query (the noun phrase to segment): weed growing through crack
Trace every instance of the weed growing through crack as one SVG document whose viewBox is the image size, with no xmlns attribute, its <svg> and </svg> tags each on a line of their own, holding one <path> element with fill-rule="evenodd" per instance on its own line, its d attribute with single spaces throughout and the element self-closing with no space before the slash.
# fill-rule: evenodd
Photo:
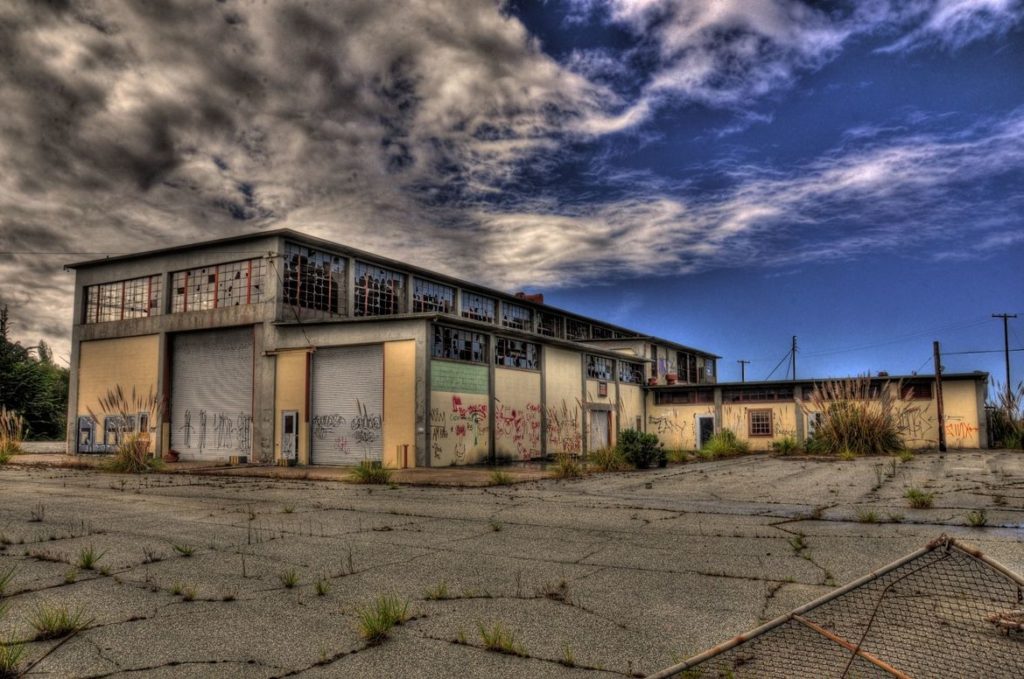
<svg viewBox="0 0 1024 679">
<path fill-rule="evenodd" d="M 177 553 L 183 557 L 190 557 L 194 554 L 195 548 L 188 545 L 184 545 L 174 544 L 173 548 Z"/>
<path fill-rule="evenodd" d="M 456 641 L 458 643 L 464 645 L 468 644 L 466 633 L 464 628 L 460 627 L 457 632 Z"/>
<path fill-rule="evenodd" d="M 451 596 L 446 581 L 442 581 L 424 592 L 424 598 L 427 600 L 445 600 L 451 598 Z"/>
<path fill-rule="evenodd" d="M 90 545 L 81 549 L 79 553 L 79 557 L 77 563 L 78 568 L 85 570 L 95 570 L 97 564 L 106 552 L 97 552 L 94 547 Z"/>
<path fill-rule="evenodd" d="M 325 596 L 329 593 L 331 585 L 329 580 L 326 578 L 321 578 L 316 581 L 315 586 L 315 590 L 317 595 L 321 597 Z"/>
<path fill-rule="evenodd" d="M 291 589 L 295 587 L 299 584 L 299 576 L 296 570 L 292 568 L 280 574 L 279 578 L 283 586 L 288 589 Z"/>
<path fill-rule="evenodd" d="M 20 662 L 25 650 L 23 643 L 18 643 L 12 639 L 7 642 L 0 642 L 0 678 L 7 679 L 8 677 L 13 678 L 21 676 Z"/>
<path fill-rule="evenodd" d="M 1000 507 L 1006 506 L 1007 502 L 1005 496 L 999 494 L 995 494 L 992 499 L 994 505 Z"/>
<path fill-rule="evenodd" d="M 557 582 L 553 582 L 545 583 L 538 592 L 542 596 L 550 600 L 566 603 L 571 602 L 571 598 L 568 583 L 564 578 Z"/>
<path fill-rule="evenodd" d="M 224 593 L 220 599 L 224 602 L 234 602 L 237 598 L 237 593 L 235 590 L 231 590 Z"/>
<path fill-rule="evenodd" d="M 372 461 L 364 460 L 354 469 L 350 475 L 350 481 L 355 483 L 366 484 L 376 484 L 385 485 L 389 483 L 391 479 L 391 471 L 383 467 L 379 461 Z"/>
<path fill-rule="evenodd" d="M 73 568 L 65 573 L 64 580 L 64 584 L 72 584 L 77 581 L 78 573 L 78 568 Z"/>
<path fill-rule="evenodd" d="M 788 539 L 788 542 L 795 553 L 799 553 L 804 550 L 807 546 L 805 540 L 805 536 L 802 534 L 798 534 Z"/>
<path fill-rule="evenodd" d="M 30 512 L 29 522 L 43 522 L 45 515 L 45 506 L 39 502 Z"/>
<path fill-rule="evenodd" d="M 851 461 L 856 460 L 857 456 L 856 452 L 850 449 L 844 449 L 838 454 L 838 458 L 842 461 Z"/>
<path fill-rule="evenodd" d="M 986 526 L 988 522 L 987 514 L 984 509 L 970 511 L 966 516 L 968 525 L 972 527 L 979 528 Z"/>
<path fill-rule="evenodd" d="M 181 595 L 184 587 L 181 583 L 175 582 L 172 586 L 170 591 L 172 595 L 177 596 Z"/>
<path fill-rule="evenodd" d="M 191 602 L 195 600 L 197 596 L 197 591 L 196 587 L 191 585 L 187 585 L 182 587 L 180 593 L 184 602 Z"/>
<path fill-rule="evenodd" d="M 0 596 L 2 596 L 12 580 L 16 571 L 16 567 L 12 566 L 5 571 L 0 572 Z"/>
<path fill-rule="evenodd" d="M 899 460 L 901 462 L 905 463 L 910 461 L 914 458 L 914 454 L 912 451 L 904 449 L 899 452 L 896 456 Z"/>
<path fill-rule="evenodd" d="M 902 514 L 895 512 L 890 512 L 887 516 L 889 522 L 894 523 L 901 523 L 905 517 Z"/>
<path fill-rule="evenodd" d="M 908 488 L 903 497 L 908 500 L 911 508 L 920 509 L 924 509 L 932 507 L 934 498 L 934 494 L 915 488 Z"/>
<path fill-rule="evenodd" d="M 873 524 L 879 522 L 879 515 L 875 510 L 864 508 L 858 508 L 856 511 L 857 520 L 862 523 L 868 523 Z"/>
<path fill-rule="evenodd" d="M 489 480 L 489 485 L 494 486 L 503 486 L 510 485 L 514 482 L 510 474 L 500 470 L 495 470 L 491 472 Z"/>
<path fill-rule="evenodd" d="M 567 643 L 563 649 L 563 657 L 559 662 L 563 665 L 570 668 L 576 666 L 575 658 L 571 648 Z"/>
<path fill-rule="evenodd" d="M 521 657 L 528 657 L 526 650 L 517 640 L 512 632 L 508 630 L 499 623 L 495 623 L 490 629 L 481 624 L 478 624 L 478 630 L 486 650 L 499 653 Z"/>
<path fill-rule="evenodd" d="M 500 532 L 502 530 L 503 526 L 499 520 L 491 518 L 489 522 L 489 525 L 492 531 L 496 532 Z"/>
<path fill-rule="evenodd" d="M 91 623 L 91 619 L 87 619 L 81 607 L 72 611 L 65 605 L 51 605 L 44 603 L 38 606 L 28 621 L 36 632 L 34 640 L 38 641 L 62 638 L 84 629 Z"/>
<path fill-rule="evenodd" d="M 584 467 L 576 457 L 565 453 L 561 453 L 556 456 L 554 468 L 554 477 L 560 479 L 576 479 L 581 478 L 584 474 Z"/>
<path fill-rule="evenodd" d="M 289 514 L 293 513 L 295 509 L 295 505 L 285 505 L 282 510 L 284 514 Z"/>
<path fill-rule="evenodd" d="M 391 628 L 408 620 L 408 602 L 400 599 L 393 595 L 385 595 L 380 597 L 372 604 L 365 608 L 358 609 L 360 635 L 368 642 L 372 644 L 381 642 L 387 637 Z"/>
<path fill-rule="evenodd" d="M 147 547 L 143 547 L 143 551 L 144 557 L 143 563 L 156 563 L 162 560 L 162 558 L 154 549 Z"/>
</svg>

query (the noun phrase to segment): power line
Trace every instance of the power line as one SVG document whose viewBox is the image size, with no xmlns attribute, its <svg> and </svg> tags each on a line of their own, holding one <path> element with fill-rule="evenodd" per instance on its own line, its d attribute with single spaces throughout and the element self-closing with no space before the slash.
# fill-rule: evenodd
<svg viewBox="0 0 1024 679">
<path fill-rule="evenodd" d="M 955 351 L 953 352 L 943 351 L 943 355 L 954 355 L 977 354 L 1004 353 L 1003 351 L 1016 352 L 1024 351 L 1024 348 L 1017 348 L 1005 350 L 1004 349 L 988 350 Z"/>
</svg>

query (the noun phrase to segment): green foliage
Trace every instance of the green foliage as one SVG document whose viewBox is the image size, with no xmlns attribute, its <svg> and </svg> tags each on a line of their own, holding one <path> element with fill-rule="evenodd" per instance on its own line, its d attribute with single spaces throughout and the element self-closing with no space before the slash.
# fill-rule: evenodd
<svg viewBox="0 0 1024 679">
<path fill-rule="evenodd" d="M 1009 389 L 997 382 L 993 382 L 992 390 L 996 395 L 995 401 L 986 404 L 989 414 L 989 426 L 993 440 L 1000 446 L 1007 449 L 1024 449 L 1024 382 L 1019 383 L 1015 389 Z"/>
<path fill-rule="evenodd" d="M 910 488 L 905 492 L 904 497 L 909 501 L 910 507 L 918 509 L 923 509 L 932 507 L 934 497 L 933 493 L 926 492 L 916 488 Z"/>
<path fill-rule="evenodd" d="M 801 447 L 795 436 L 786 436 L 770 444 L 773 450 L 773 451 L 781 455 L 791 455 L 800 452 Z"/>
<path fill-rule="evenodd" d="M 727 428 L 723 428 L 709 439 L 701 450 L 701 457 L 708 459 L 713 459 L 717 457 L 725 457 L 747 453 L 749 449 L 747 442 L 738 439 L 733 431 Z"/>
<path fill-rule="evenodd" d="M 485 648 L 490 651 L 522 657 L 528 657 L 524 648 L 516 639 L 513 633 L 505 628 L 500 624 L 496 622 L 491 628 L 487 628 L 481 624 L 477 626 Z"/>
<path fill-rule="evenodd" d="M 106 552 L 97 552 L 95 548 L 91 545 L 87 547 L 84 547 L 80 550 L 77 565 L 81 570 L 94 570 L 97 563 L 103 556 Z"/>
<path fill-rule="evenodd" d="M 36 632 L 34 639 L 37 641 L 62 638 L 85 628 L 91 623 L 91 619 L 86 619 L 82 609 L 71 610 L 65 605 L 57 605 L 39 604 L 29 621 Z"/>
<path fill-rule="evenodd" d="M 451 597 L 446 581 L 442 581 L 428 590 L 424 594 L 424 598 L 427 600 L 445 600 L 451 598 Z"/>
<path fill-rule="evenodd" d="M 408 602 L 391 595 L 380 596 L 371 606 L 358 610 L 360 635 L 367 641 L 371 643 L 378 643 L 386 638 L 391 628 L 408 620 Z"/>
<path fill-rule="evenodd" d="M 294 588 L 299 582 L 299 576 L 296 570 L 293 568 L 279 574 L 279 578 L 283 586 L 288 589 Z"/>
<path fill-rule="evenodd" d="M 11 340 L 8 308 L 5 304 L 0 309 L 0 391 L 0 405 L 10 411 L 19 413 L 24 419 L 25 437 L 29 440 L 57 440 L 66 438 L 66 419 L 67 411 L 69 370 L 54 364 L 52 352 L 44 341 L 40 341 L 34 350 Z"/>
<path fill-rule="evenodd" d="M 501 486 L 510 485 L 514 482 L 510 474 L 500 470 L 493 470 L 490 475 L 489 484 L 493 486 Z"/>
<path fill-rule="evenodd" d="M 12 640 L 6 642 L 0 642 L 0 679 L 12 678 L 21 676 L 20 664 L 25 648 L 23 643 Z"/>
<path fill-rule="evenodd" d="M 909 407 L 908 402 L 892 396 L 893 390 L 898 394 L 902 389 L 897 384 L 895 390 L 887 383 L 876 387 L 867 376 L 854 378 L 831 380 L 816 384 L 804 409 L 806 413 L 814 413 L 820 417 L 808 448 L 816 453 L 837 455 L 847 450 L 855 454 L 880 454 L 898 451 L 904 448 L 899 425 L 904 411 Z"/>
<path fill-rule="evenodd" d="M 100 414 L 89 409 L 90 417 L 97 422 L 103 422 L 107 416 L 114 416 L 120 424 L 115 432 L 117 442 L 114 458 L 105 464 L 104 468 L 112 472 L 138 474 L 158 470 L 165 464 L 151 452 L 150 431 L 135 431 L 134 424 L 140 413 L 146 413 L 148 422 L 155 423 L 163 412 L 158 398 L 152 390 L 146 395 L 138 394 L 133 386 L 129 393 L 122 385 L 118 384 L 99 398 Z"/>
<path fill-rule="evenodd" d="M 572 479 L 581 478 L 584 473 L 584 469 L 581 463 L 576 457 L 569 454 L 562 453 L 557 455 L 555 459 L 554 472 L 556 478 L 563 479 Z"/>
<path fill-rule="evenodd" d="M 182 544 L 183 545 L 175 544 L 173 546 L 174 550 L 183 557 L 190 557 L 194 554 L 195 548 L 191 546 Z"/>
<path fill-rule="evenodd" d="M 587 458 L 588 465 L 597 471 L 606 472 L 624 471 L 630 469 L 632 465 L 627 460 L 618 447 L 605 447 L 588 453 Z"/>
<path fill-rule="evenodd" d="M 359 464 L 352 472 L 350 478 L 354 483 L 369 484 L 389 484 L 391 477 L 391 472 L 382 466 L 381 462 L 377 461 L 363 460 Z"/>
<path fill-rule="evenodd" d="M 856 510 L 857 520 L 862 523 L 869 523 L 873 524 L 879 522 L 879 514 L 874 510 L 863 508 L 859 508 Z"/>
<path fill-rule="evenodd" d="M 639 469 L 645 469 L 656 464 L 663 467 L 667 464 L 667 457 L 661 444 L 655 434 L 642 432 L 635 429 L 624 429 L 619 432 L 617 448 L 626 461 Z"/>
<path fill-rule="evenodd" d="M 986 526 L 988 522 L 987 512 L 983 509 L 968 512 L 966 516 L 968 524 L 972 527 L 979 528 Z"/>
<path fill-rule="evenodd" d="M 325 577 L 324 577 L 317 580 L 315 584 L 315 590 L 317 595 L 322 597 L 327 595 L 329 593 L 331 585 L 330 581 Z"/>
<path fill-rule="evenodd" d="M 897 457 L 900 461 L 905 463 L 908 462 L 914 458 L 914 453 L 909 450 L 902 450 L 897 453 Z"/>
</svg>

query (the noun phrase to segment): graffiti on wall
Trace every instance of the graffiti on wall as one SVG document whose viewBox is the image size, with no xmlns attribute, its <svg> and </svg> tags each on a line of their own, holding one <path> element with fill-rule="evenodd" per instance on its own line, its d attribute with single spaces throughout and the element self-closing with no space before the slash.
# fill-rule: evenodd
<svg viewBox="0 0 1024 679">
<path fill-rule="evenodd" d="M 547 411 L 547 421 L 548 453 L 582 454 L 582 432 L 580 424 L 580 408 L 577 400 L 577 406 L 570 408 L 567 403 L 563 400 L 560 405 L 549 407 Z"/>
<path fill-rule="evenodd" d="M 495 409 L 495 426 L 496 448 L 503 453 L 512 449 L 516 458 L 523 459 L 529 459 L 541 456 L 541 419 L 542 405 L 534 403 L 526 403 L 525 408 L 515 408 L 499 403 Z"/>
<path fill-rule="evenodd" d="M 184 414 L 184 421 L 179 430 L 182 434 L 182 442 L 185 448 L 204 450 L 227 450 L 243 452 L 249 452 L 251 448 L 252 424 L 252 416 L 248 413 L 223 413 L 200 410 L 196 413 L 188 408 Z"/>
<path fill-rule="evenodd" d="M 900 415 L 899 428 L 904 437 L 909 440 L 924 441 L 930 441 L 935 439 L 936 435 L 935 419 L 925 408 L 911 407 L 903 411 Z"/>
<path fill-rule="evenodd" d="M 449 407 L 432 407 L 430 415 L 432 459 L 439 464 L 458 464 L 475 461 L 467 459 L 470 452 L 477 452 L 481 447 L 486 450 L 489 441 L 488 406 L 484 403 L 464 404 L 461 395 L 452 394 Z"/>
<path fill-rule="evenodd" d="M 979 431 L 979 427 L 965 421 L 963 417 L 957 416 L 946 417 L 945 432 L 948 439 L 964 439 L 969 438 L 976 439 Z"/>
<path fill-rule="evenodd" d="M 383 419 L 381 414 L 369 411 L 366 404 L 356 398 L 356 414 L 348 418 L 340 413 L 331 413 L 319 414 L 311 418 L 310 425 L 313 438 L 318 441 L 333 442 L 333 448 L 342 453 L 349 452 L 353 443 L 365 451 L 373 447 L 381 439 Z"/>
</svg>

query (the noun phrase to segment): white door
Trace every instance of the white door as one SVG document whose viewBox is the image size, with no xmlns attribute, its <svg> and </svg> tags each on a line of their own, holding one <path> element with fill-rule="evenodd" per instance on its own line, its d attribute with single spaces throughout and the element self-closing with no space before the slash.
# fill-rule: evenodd
<svg viewBox="0 0 1024 679">
<path fill-rule="evenodd" d="M 178 334 L 173 337 L 171 407 L 171 447 L 185 459 L 220 459 L 231 455 L 251 455 L 253 375 L 253 328 L 243 328 Z"/>
<path fill-rule="evenodd" d="M 298 411 L 282 411 L 281 436 L 281 454 L 283 459 L 293 461 L 297 459 L 298 436 Z"/>
<path fill-rule="evenodd" d="M 608 447 L 610 444 L 610 412 L 602 410 L 592 410 L 590 413 L 590 436 L 587 449 L 593 451 Z"/>
<path fill-rule="evenodd" d="M 365 460 L 382 461 L 383 395 L 383 345 L 318 349 L 313 356 L 311 435 L 312 464 L 331 465 L 353 465 Z"/>
</svg>

